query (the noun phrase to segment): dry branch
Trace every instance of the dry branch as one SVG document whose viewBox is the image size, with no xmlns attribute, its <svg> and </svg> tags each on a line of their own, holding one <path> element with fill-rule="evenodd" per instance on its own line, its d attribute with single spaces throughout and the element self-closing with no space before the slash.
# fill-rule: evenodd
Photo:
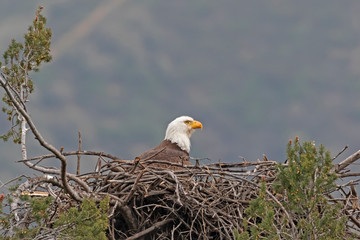
<svg viewBox="0 0 360 240">
<path fill-rule="evenodd" d="M 77 166 L 76 175 L 78 176 L 80 173 L 80 165 L 81 155 L 79 154 L 77 154 Z M 81 134 L 79 130 L 78 132 L 79 142 L 78 148 L 78 152 L 81 152 L 81 148 L 82 144 Z"/>
<path fill-rule="evenodd" d="M 356 152 L 347 158 L 346 159 L 335 166 L 335 172 L 338 173 L 342 170 L 346 168 L 348 166 L 355 162 L 356 160 L 360 159 L 360 150 Z"/>
<path fill-rule="evenodd" d="M 46 142 L 45 140 L 37 129 L 31 118 L 23 107 L 23 104 L 19 103 L 17 99 L 15 98 L 13 94 L 6 79 L 1 76 L 0 79 L 0 83 L 3 88 L 14 106 L 16 109 L 26 121 L 39 144 L 54 154 L 61 162 L 61 180 L 64 187 L 69 193 L 71 197 L 81 202 L 81 198 L 76 191 L 74 191 L 67 181 L 66 170 L 67 165 L 67 161 L 64 155 L 52 145 Z"/>
<path fill-rule="evenodd" d="M 64 153 L 64 155 L 105 156 L 117 159 L 105 163 L 98 172 L 92 172 L 75 176 L 87 185 L 91 196 L 99 201 L 107 194 L 110 198 L 111 209 L 109 213 L 109 239 L 230 239 L 235 228 L 241 230 L 243 219 L 246 215 L 245 211 L 251 200 L 256 198 L 259 190 L 260 180 L 265 179 L 268 185 L 267 197 L 278 206 L 274 218 L 274 224 L 278 232 L 287 235 L 283 228 L 294 229 L 296 224 L 283 205 L 282 198 L 272 194 L 271 185 L 277 170 L 276 162 L 266 161 L 231 163 L 220 163 L 204 165 L 184 166 L 182 170 L 173 172 L 166 169 L 148 167 L 138 161 L 128 160 L 121 160 L 116 157 L 103 153 L 86 151 L 78 152 L 79 151 Z M 344 211 L 348 216 L 348 231 L 360 232 L 359 217 L 353 207 L 358 198 L 350 195 L 357 181 L 353 181 L 341 186 L 331 194 L 342 197 L 329 197 L 330 201 L 342 204 Z M 62 182 L 58 182 L 59 188 L 51 188 L 51 195 L 57 195 L 67 206 L 78 204 L 61 189 Z M 75 182 L 70 184 L 82 197 L 88 192 L 83 188 L 77 188 Z M 32 161 L 57 157 L 54 155 L 47 155 L 25 160 Z M 284 214 L 289 224 L 284 227 L 282 221 Z M 34 190 L 41 185 L 29 187 Z M 291 232 L 292 237 L 296 237 L 296 232 Z M 122 171 L 114 171 L 114 169 L 122 169 Z M 164 162 L 154 160 L 150 162 Z M 167 163 L 172 166 L 177 164 Z"/>
</svg>

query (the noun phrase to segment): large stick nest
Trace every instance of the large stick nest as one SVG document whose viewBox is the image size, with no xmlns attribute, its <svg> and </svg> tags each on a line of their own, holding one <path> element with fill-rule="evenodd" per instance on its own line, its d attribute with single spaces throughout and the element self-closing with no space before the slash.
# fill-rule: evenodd
<svg viewBox="0 0 360 240">
<path fill-rule="evenodd" d="M 172 172 L 168 170 L 142 167 L 119 161 L 117 166 L 126 171 L 112 172 L 113 166 L 106 166 L 102 169 L 107 173 L 102 181 L 95 181 L 94 191 L 107 192 L 118 197 L 125 207 L 120 207 L 118 212 L 113 217 L 113 228 L 117 236 L 124 238 L 134 234 L 133 239 L 151 232 L 152 239 L 232 239 L 234 229 L 240 229 L 244 209 L 248 206 L 249 200 L 256 196 L 260 172 L 256 173 L 254 169 L 250 171 L 246 169 L 252 163 L 232 164 L 216 164 L 188 167 L 181 171 Z M 272 162 L 263 162 L 256 165 L 267 167 L 265 175 L 272 175 Z"/>
<path fill-rule="evenodd" d="M 285 214 L 281 207 L 281 200 L 271 194 L 271 184 L 276 174 L 276 163 L 269 161 L 244 162 L 230 164 L 226 163 L 220 163 L 204 165 L 197 162 L 194 166 L 184 166 L 157 161 L 147 161 L 147 164 L 154 163 L 167 164 L 183 169 L 178 171 L 173 171 L 145 166 L 138 160 L 132 161 L 115 159 L 105 160 L 104 154 L 89 154 L 89 152 L 81 152 L 86 155 L 100 155 L 96 172 L 76 176 L 87 185 L 91 192 L 87 191 L 75 181 L 70 181 L 71 186 L 82 196 L 95 198 L 99 201 L 106 195 L 110 196 L 109 226 L 108 235 L 109 239 L 234 239 L 233 233 L 235 229 L 242 231 L 242 223 L 246 215 L 245 211 L 251 200 L 257 198 L 261 179 L 267 181 L 269 200 L 280 205 L 279 209 L 275 214 L 274 223 L 279 229 L 292 226 L 284 226 L 279 216 Z M 56 214 L 57 209 L 65 209 L 80 204 L 63 191 L 60 180 L 55 177 L 50 179 L 46 176 L 40 176 L 31 178 L 19 187 L 17 194 L 27 192 L 36 196 L 36 192 L 41 191 L 53 196 L 55 200 L 54 204 L 61 207 L 51 208 L 52 214 Z M 343 212 L 348 216 L 347 227 L 347 233 L 359 234 L 360 226 L 358 219 L 359 206 L 354 185 L 358 181 L 351 181 L 337 188 L 335 195 L 339 198 L 329 200 L 341 203 L 343 207 Z M 26 218 L 26 210 L 16 213 L 19 219 Z M 345 167 L 341 164 L 336 166 L 336 171 L 341 172 Z M 43 156 L 32 160 L 44 159 L 51 156 Z M 346 178 L 350 173 L 343 173 Z M 45 232 L 50 237 L 49 230 Z"/>
</svg>

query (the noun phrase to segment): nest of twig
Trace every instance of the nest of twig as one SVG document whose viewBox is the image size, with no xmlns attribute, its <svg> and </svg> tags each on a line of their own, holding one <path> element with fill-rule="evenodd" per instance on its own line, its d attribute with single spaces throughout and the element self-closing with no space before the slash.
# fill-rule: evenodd
<svg viewBox="0 0 360 240">
<path fill-rule="evenodd" d="M 147 239 L 232 239 L 234 229 L 240 229 L 244 210 L 248 205 L 250 199 L 256 197 L 257 187 L 260 175 L 273 176 L 273 163 L 267 162 L 232 164 L 215 164 L 186 167 L 181 171 L 174 172 L 162 169 L 143 167 L 138 164 L 132 164 L 128 162 L 117 161 L 117 170 L 124 169 L 119 172 L 113 172 L 114 163 L 102 167 L 102 181 L 94 181 L 94 190 L 109 193 L 119 198 L 119 202 L 123 203 L 123 207 L 119 207 L 111 220 L 113 235 L 120 238 L 126 238 L 132 236 L 131 240 L 147 235 Z M 252 165 L 257 165 L 257 168 L 247 169 Z M 180 167 L 177 163 L 171 165 Z M 264 169 L 259 172 L 259 168 Z"/>
<path fill-rule="evenodd" d="M 138 160 L 132 161 L 120 160 L 110 156 L 111 160 L 106 161 L 103 153 L 95 153 L 84 152 L 80 154 L 93 155 L 100 155 L 96 172 L 75 176 L 88 186 L 87 190 L 82 187 L 75 181 L 70 181 L 71 186 L 82 196 L 95 198 L 99 201 L 106 195 L 110 196 L 109 226 L 108 235 L 109 239 L 234 239 L 233 233 L 235 229 L 241 231 L 243 220 L 246 216 L 245 210 L 249 205 L 250 201 L 258 197 L 259 188 L 261 180 L 266 180 L 269 190 L 271 190 L 271 184 L 275 177 L 277 167 L 275 162 L 267 161 L 232 163 L 220 163 L 204 165 L 184 166 L 157 161 L 147 161 L 147 164 L 154 163 L 168 164 L 183 169 L 178 171 L 172 171 L 145 166 Z M 63 191 L 61 183 L 56 177 L 50 179 L 46 176 L 33 177 L 19 187 L 17 193 L 26 191 L 32 193 L 39 190 L 53 196 L 57 207 L 50 208 L 54 216 L 58 210 L 66 211 L 66 209 L 79 203 Z M 348 218 L 347 227 L 347 232 L 358 234 L 360 227 L 358 219 L 359 208 L 358 201 L 354 187 L 355 182 L 351 181 L 337 189 L 339 198 L 329 200 L 341 203 Z M 274 225 L 284 225 L 276 216 L 284 213 L 280 207 L 279 212 L 275 214 Z M 269 199 L 281 205 L 281 199 L 272 195 L 268 190 Z M 26 211 L 17 213 L 19 219 L 26 218 Z M 341 172 L 346 166 L 341 164 L 336 166 L 336 171 Z M 45 231 L 48 237 L 49 235 L 50 227 Z M 349 173 L 343 173 L 345 177 L 349 176 Z M 350 163 L 346 159 L 345 164 Z M 40 157 L 43 159 L 50 156 Z"/>
</svg>

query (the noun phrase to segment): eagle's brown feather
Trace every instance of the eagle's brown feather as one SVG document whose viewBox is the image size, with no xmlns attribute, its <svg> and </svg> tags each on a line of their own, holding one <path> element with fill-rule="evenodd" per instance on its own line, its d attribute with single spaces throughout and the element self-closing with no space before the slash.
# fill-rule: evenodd
<svg viewBox="0 0 360 240">
<path fill-rule="evenodd" d="M 191 165 L 191 162 L 189 160 L 189 153 L 181 149 L 176 143 L 172 143 L 171 141 L 167 140 L 163 140 L 159 145 L 152 149 L 143 153 L 139 156 L 138 157 L 142 163 L 146 165 L 149 160 L 154 160 L 165 161 L 171 163 L 175 163 L 183 165 Z M 183 168 L 179 167 L 173 166 L 163 163 L 165 164 L 155 163 L 153 163 L 148 166 L 162 168 L 173 170 L 179 170 Z"/>
</svg>

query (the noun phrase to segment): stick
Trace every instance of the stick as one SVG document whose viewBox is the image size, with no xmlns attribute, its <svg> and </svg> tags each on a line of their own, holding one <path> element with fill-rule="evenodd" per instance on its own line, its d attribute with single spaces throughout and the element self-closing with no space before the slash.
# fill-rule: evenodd
<svg viewBox="0 0 360 240">
<path fill-rule="evenodd" d="M 334 160 L 345 151 L 348 147 L 348 145 L 347 145 L 332 159 Z"/>
<path fill-rule="evenodd" d="M 135 234 L 132 236 L 126 239 L 127 240 L 133 240 L 138 239 L 147 235 L 154 231 L 159 229 L 165 225 L 173 221 L 173 219 L 167 219 L 160 222 L 156 222 L 158 223 L 153 224 L 153 226 L 146 229 L 140 232 Z"/>
<path fill-rule="evenodd" d="M 77 168 L 76 175 L 78 176 L 80 173 L 80 163 L 81 155 L 79 154 L 77 154 Z M 82 139 L 81 138 L 81 133 L 79 130 L 78 133 L 79 141 L 78 152 L 81 152 Z"/>
<path fill-rule="evenodd" d="M 146 170 L 145 168 L 144 170 L 142 170 L 136 179 L 136 180 L 128 195 L 125 200 L 124 203 L 128 203 L 129 201 L 133 196 L 137 188 L 137 186 L 139 182 L 139 181 L 143 175 Z"/>
<path fill-rule="evenodd" d="M 336 165 L 335 166 L 335 172 L 338 173 L 345 168 L 360 158 L 360 150 L 356 152 L 347 158 L 343 161 Z"/>
<path fill-rule="evenodd" d="M 82 152 L 77 151 L 74 151 L 70 152 L 64 152 L 63 154 L 64 156 L 81 155 L 100 156 L 108 158 L 112 160 L 121 160 L 121 159 L 115 156 L 103 152 L 87 151 L 80 151 Z M 57 157 L 53 154 L 47 154 L 49 155 L 44 155 L 32 158 L 25 159 L 23 160 L 19 160 L 18 162 L 34 161 L 34 160 L 50 158 Z M 130 163 L 130 160 L 129 161 Z"/>
</svg>

